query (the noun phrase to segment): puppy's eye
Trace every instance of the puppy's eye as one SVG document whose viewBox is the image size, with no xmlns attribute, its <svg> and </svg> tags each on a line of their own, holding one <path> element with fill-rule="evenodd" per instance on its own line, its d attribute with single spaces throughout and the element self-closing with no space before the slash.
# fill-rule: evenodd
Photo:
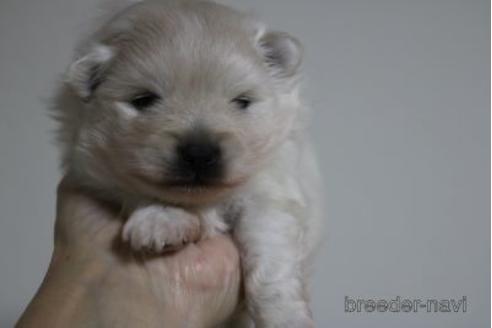
<svg viewBox="0 0 492 328">
<path fill-rule="evenodd" d="M 250 107 L 253 101 L 252 98 L 246 95 L 240 95 L 232 100 L 231 102 L 235 104 L 238 108 L 244 110 Z"/>
<path fill-rule="evenodd" d="M 136 109 L 140 111 L 143 111 L 154 105 L 160 100 L 159 96 L 151 92 L 147 92 L 139 95 L 133 98 L 130 102 L 131 105 Z"/>
</svg>

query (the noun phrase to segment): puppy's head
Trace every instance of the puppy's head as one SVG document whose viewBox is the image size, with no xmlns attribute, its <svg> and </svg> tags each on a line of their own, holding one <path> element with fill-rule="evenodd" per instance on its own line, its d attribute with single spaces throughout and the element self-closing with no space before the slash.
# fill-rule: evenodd
<svg viewBox="0 0 492 328">
<path fill-rule="evenodd" d="M 69 68 L 56 105 L 58 119 L 61 123 L 61 140 L 65 146 L 64 157 L 67 168 L 92 183 L 126 192 L 135 193 L 177 204 L 198 205 L 214 201 L 230 193 L 231 189 L 243 184 L 265 163 L 293 130 L 300 107 L 297 92 L 297 79 L 301 56 L 300 44 L 286 33 L 270 31 L 251 17 L 217 4 L 203 1 L 142 1 L 117 14 L 79 48 L 78 56 Z"/>
</svg>

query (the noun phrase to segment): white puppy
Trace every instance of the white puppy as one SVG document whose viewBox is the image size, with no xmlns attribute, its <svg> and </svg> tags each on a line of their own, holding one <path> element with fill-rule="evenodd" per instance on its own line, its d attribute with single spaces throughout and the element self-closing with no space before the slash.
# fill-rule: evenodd
<svg viewBox="0 0 492 328">
<path fill-rule="evenodd" d="M 241 252 L 246 298 L 246 313 L 238 314 L 231 325 L 235 327 L 313 327 L 309 309 L 307 285 L 310 258 L 319 238 L 319 178 L 316 163 L 304 133 L 306 110 L 299 97 L 299 69 L 302 53 L 299 42 L 286 33 L 271 31 L 252 17 L 218 4 L 205 1 L 174 0 L 136 2 L 117 12 L 78 46 L 76 58 L 69 68 L 55 101 L 55 115 L 60 124 L 59 139 L 63 147 L 64 169 L 75 181 L 98 195 L 121 203 L 126 221 L 122 237 L 135 250 L 162 252 L 230 229 Z"/>
</svg>

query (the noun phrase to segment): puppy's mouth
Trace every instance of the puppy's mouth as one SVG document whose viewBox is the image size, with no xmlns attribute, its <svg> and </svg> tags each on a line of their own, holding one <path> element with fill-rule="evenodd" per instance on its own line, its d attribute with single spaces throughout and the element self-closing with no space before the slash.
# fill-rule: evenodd
<svg viewBox="0 0 492 328">
<path fill-rule="evenodd" d="M 238 186 L 243 182 L 240 180 L 231 182 L 227 182 L 218 180 L 209 180 L 198 178 L 193 179 L 176 179 L 166 180 L 160 183 L 161 186 L 166 188 L 173 189 L 181 191 L 194 192 L 208 192 L 219 191 L 225 189 L 230 189 Z"/>
<path fill-rule="evenodd" d="M 231 181 L 227 181 L 216 179 L 206 179 L 198 177 L 188 178 L 170 178 L 159 180 L 150 179 L 150 178 L 142 175 L 138 175 L 137 178 L 147 184 L 159 189 L 165 189 L 172 192 L 194 194 L 219 193 L 236 188 L 245 183 L 246 178 L 239 178 Z"/>
</svg>

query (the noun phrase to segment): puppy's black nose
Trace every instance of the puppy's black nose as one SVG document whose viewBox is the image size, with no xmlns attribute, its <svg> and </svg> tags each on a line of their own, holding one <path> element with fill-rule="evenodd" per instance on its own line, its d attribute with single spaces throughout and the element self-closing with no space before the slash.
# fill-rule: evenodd
<svg viewBox="0 0 492 328">
<path fill-rule="evenodd" d="M 204 178 L 212 177 L 217 175 L 221 160 L 221 150 L 218 144 L 208 141 L 194 141 L 181 144 L 177 149 L 177 152 L 184 169 L 191 171 L 199 177 Z"/>
<path fill-rule="evenodd" d="M 186 162 L 194 166 L 209 166 L 214 164 L 219 161 L 220 155 L 220 149 L 217 145 L 210 143 L 189 143 L 183 145 L 178 148 L 179 153 L 182 159 Z"/>
</svg>

